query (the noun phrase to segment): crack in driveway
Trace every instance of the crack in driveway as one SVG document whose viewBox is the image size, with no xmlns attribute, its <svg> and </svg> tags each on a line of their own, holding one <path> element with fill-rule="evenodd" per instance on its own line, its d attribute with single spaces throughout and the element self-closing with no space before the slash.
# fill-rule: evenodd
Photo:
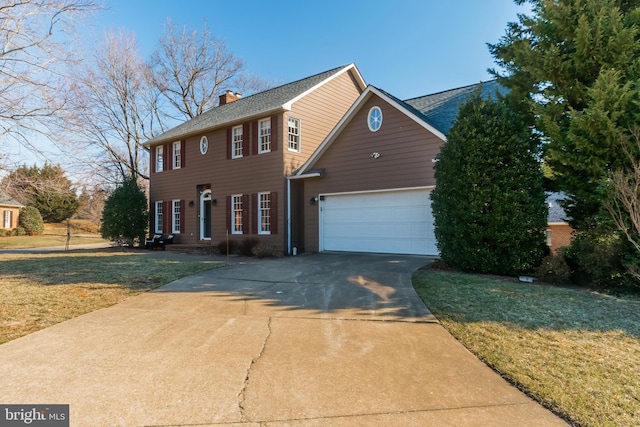
<svg viewBox="0 0 640 427">
<path fill-rule="evenodd" d="M 271 335 L 272 331 L 271 326 L 272 319 L 270 316 L 267 321 L 267 333 L 263 342 L 261 348 L 256 356 L 252 360 L 247 370 L 242 387 L 242 388 L 238 394 L 238 405 L 240 413 L 241 422 L 252 422 L 247 417 L 245 413 L 246 407 L 246 392 L 250 381 L 251 371 L 255 364 L 257 363 L 264 353 L 267 343 Z"/>
</svg>

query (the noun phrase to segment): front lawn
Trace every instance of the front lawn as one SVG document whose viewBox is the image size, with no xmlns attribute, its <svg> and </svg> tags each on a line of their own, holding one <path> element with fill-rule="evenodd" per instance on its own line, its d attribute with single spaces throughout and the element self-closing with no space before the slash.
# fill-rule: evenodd
<svg viewBox="0 0 640 427">
<path fill-rule="evenodd" d="M 640 300 L 632 298 L 619 298 L 600 294 L 581 289 L 522 283 L 494 278 L 433 270 L 418 270 L 413 277 L 413 285 L 427 306 L 449 332 L 478 357 L 517 386 L 551 409 L 584 426 L 625 426 L 640 425 Z"/>
<path fill-rule="evenodd" d="M 165 257 L 156 257 L 137 252 L 119 252 L 112 250 L 99 251 L 77 251 L 36 254 L 0 254 L 0 344 L 83 314 L 116 304 L 131 296 L 156 288 L 179 278 L 221 266 L 219 262 L 194 260 L 178 260 Z"/>
</svg>

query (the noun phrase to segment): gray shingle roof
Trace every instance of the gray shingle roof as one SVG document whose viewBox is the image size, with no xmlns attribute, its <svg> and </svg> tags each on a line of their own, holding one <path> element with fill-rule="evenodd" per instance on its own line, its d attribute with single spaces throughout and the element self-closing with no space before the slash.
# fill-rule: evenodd
<svg viewBox="0 0 640 427">
<path fill-rule="evenodd" d="M 283 109 L 285 105 L 329 78 L 348 68 L 353 67 L 353 63 L 349 65 L 338 67 L 318 74 L 246 97 L 227 104 L 210 109 L 199 116 L 185 122 L 146 142 L 146 146 L 164 142 L 174 141 L 188 135 L 194 134 L 226 124 L 239 121 L 249 117 L 263 115 Z"/>
<path fill-rule="evenodd" d="M 562 207 L 559 202 L 560 202 L 566 199 L 566 195 L 561 192 L 546 192 L 547 197 L 546 200 L 549 208 L 548 213 L 548 222 L 566 222 L 568 221 L 566 213 Z"/>
<path fill-rule="evenodd" d="M 25 206 L 16 201 L 9 198 L 5 195 L 0 193 L 0 206 L 22 207 L 24 207 Z"/>
<path fill-rule="evenodd" d="M 485 99 L 495 96 L 497 90 L 501 94 L 506 93 L 506 88 L 498 84 L 496 80 L 492 80 L 487 82 L 484 82 L 420 97 L 405 100 L 404 102 L 419 111 L 431 125 L 446 135 L 450 130 L 453 122 L 457 116 L 460 107 L 473 93 L 477 87 L 481 85 L 481 96 Z"/>
</svg>

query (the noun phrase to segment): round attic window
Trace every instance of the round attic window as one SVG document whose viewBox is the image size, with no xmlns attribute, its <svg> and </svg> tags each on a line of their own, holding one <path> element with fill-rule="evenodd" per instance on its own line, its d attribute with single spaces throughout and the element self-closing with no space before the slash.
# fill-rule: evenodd
<svg viewBox="0 0 640 427">
<path fill-rule="evenodd" d="M 379 130 L 381 126 L 383 117 L 382 116 L 382 111 L 378 106 L 374 106 L 369 110 L 368 117 L 368 126 L 370 131 L 375 132 Z"/>
<path fill-rule="evenodd" d="M 208 140 L 206 136 L 203 136 L 200 141 L 200 150 L 201 154 L 205 155 L 208 149 Z"/>
</svg>

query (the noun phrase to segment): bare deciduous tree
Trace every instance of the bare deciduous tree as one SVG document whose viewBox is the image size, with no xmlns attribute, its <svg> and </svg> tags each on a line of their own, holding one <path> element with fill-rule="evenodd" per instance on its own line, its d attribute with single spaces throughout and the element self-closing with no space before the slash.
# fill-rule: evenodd
<svg viewBox="0 0 640 427">
<path fill-rule="evenodd" d="M 64 81 L 62 77 L 64 67 L 74 61 L 75 56 L 72 51 L 73 43 L 68 43 L 78 19 L 99 8 L 94 0 L 3 0 L 0 4 L 0 139 L 10 138 L 23 147 L 37 154 L 41 150 L 29 137 L 33 132 L 48 135 L 49 127 L 58 117 L 58 113 L 66 107 L 67 99 L 63 90 Z"/>
<path fill-rule="evenodd" d="M 247 74 L 243 70 L 243 61 L 229 52 L 225 43 L 211 34 L 206 24 L 203 31 L 189 30 L 185 27 L 178 29 L 173 23 L 168 22 L 164 34 L 151 58 L 150 65 L 152 82 L 172 109 L 164 112 L 172 119 L 179 120 L 192 118 L 217 105 L 219 95 L 226 89 L 234 89 L 241 92 L 254 92 L 265 89 L 270 85 L 259 78 Z"/>
<path fill-rule="evenodd" d="M 109 182 L 122 182 L 129 177 L 148 179 L 148 161 L 143 143 L 153 136 L 154 126 L 162 132 L 162 122 L 157 119 L 158 92 L 147 83 L 148 71 L 137 51 L 136 40 L 134 34 L 122 32 L 118 34 L 110 33 L 106 34 L 104 42 L 97 50 L 90 66 L 85 67 L 73 88 L 75 92 L 73 121 L 78 131 L 85 154 L 89 152 L 93 159 L 93 170 L 104 175 L 105 180 Z"/>
<path fill-rule="evenodd" d="M 607 210 L 615 226 L 635 248 L 637 255 L 640 255 L 640 127 L 631 131 L 631 142 L 625 140 L 621 141 L 620 148 L 628 160 L 628 170 L 619 169 L 614 171 L 610 174 L 608 184 L 609 196 L 605 204 Z M 640 279 L 640 271 L 630 266 L 628 272 L 637 279 Z"/>
</svg>

